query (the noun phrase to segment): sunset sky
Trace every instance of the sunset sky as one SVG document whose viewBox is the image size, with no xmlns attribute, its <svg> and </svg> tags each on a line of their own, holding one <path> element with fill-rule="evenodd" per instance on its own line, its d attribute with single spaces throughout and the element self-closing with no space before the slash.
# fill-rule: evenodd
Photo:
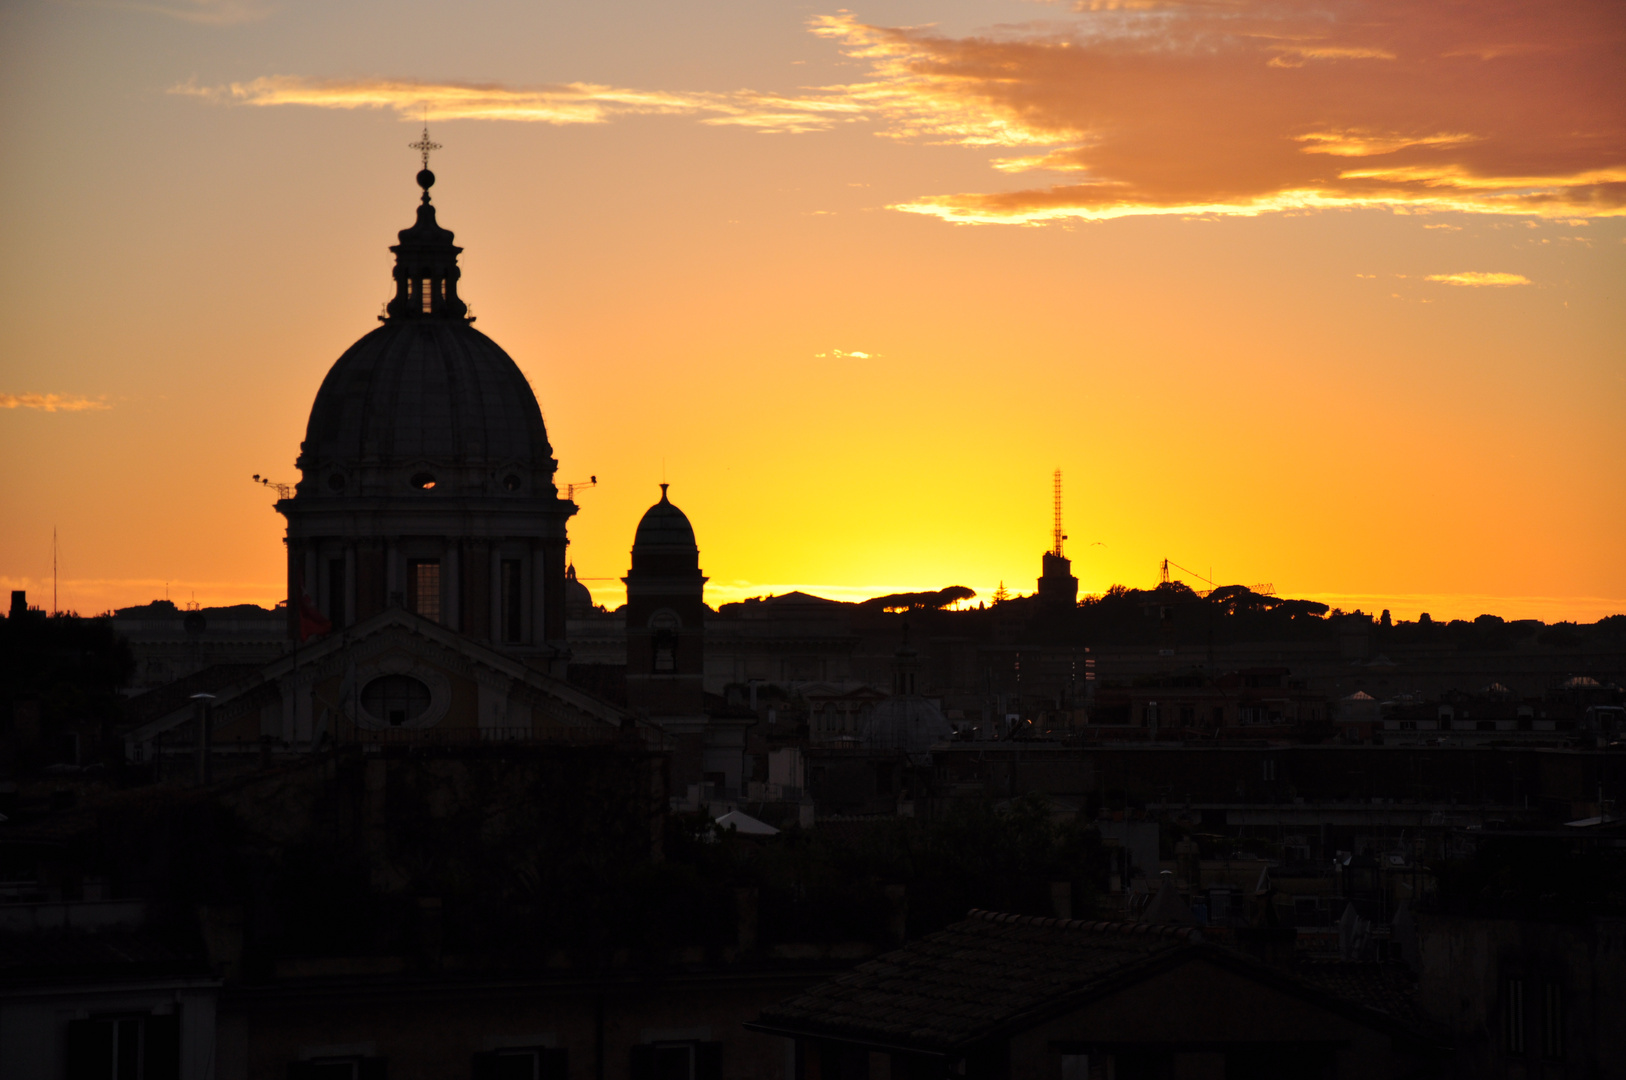
<svg viewBox="0 0 1626 1080">
<path fill-rule="evenodd" d="M 50 607 L 52 528 L 60 535 L 60 606 L 88 613 L 158 599 L 273 604 L 283 593 L 282 521 L 251 473 L 289 482 L 312 399 L 328 366 L 375 322 L 391 290 L 389 244 L 414 218 L 417 137 L 428 110 L 440 220 L 465 248 L 460 293 L 536 388 L 565 483 L 599 476 L 571 526 L 572 560 L 600 600 L 618 605 L 634 527 L 664 478 L 696 527 L 712 604 L 796 588 L 842 599 L 956 584 L 1030 592 L 1049 538 L 1051 470 L 1064 470 L 1069 553 L 1084 592 L 1153 584 L 1164 556 L 1205 576 L 1397 616 L 1595 619 L 1626 608 L 1626 10 L 1617 2 L 1084 2 L 865 0 L 851 10 L 787 0 L 396 3 L 289 0 L 13 0 L 0 7 L 0 188 L 8 223 L 0 283 L 0 583 Z"/>
</svg>

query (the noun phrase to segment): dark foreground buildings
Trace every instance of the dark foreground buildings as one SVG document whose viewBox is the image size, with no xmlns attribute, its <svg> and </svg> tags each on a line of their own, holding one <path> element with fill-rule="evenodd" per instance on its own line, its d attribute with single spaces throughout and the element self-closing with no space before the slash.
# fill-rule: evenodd
<svg viewBox="0 0 1626 1080">
<path fill-rule="evenodd" d="M 288 600 L 279 610 L 136 608 L 108 620 L 48 619 L 15 597 L 0 651 L 0 1076 L 710 1080 L 1393 1076 L 1602 1077 L 1626 1072 L 1626 825 L 1618 816 L 1626 618 L 1583 627 L 1514 623 L 1395 623 L 1234 586 L 1199 595 L 1176 582 L 1078 600 L 1058 521 L 1035 596 L 967 609 L 964 588 L 841 604 L 798 593 L 707 608 L 695 528 L 664 490 L 633 532 L 623 610 L 597 608 L 565 558 L 569 517 L 537 399 L 515 363 L 466 316 L 452 235 L 437 223 L 426 171 L 416 224 L 401 233 L 385 323 L 342 355 L 319 390 L 299 458 L 302 481 L 276 503 L 288 523 Z"/>
</svg>

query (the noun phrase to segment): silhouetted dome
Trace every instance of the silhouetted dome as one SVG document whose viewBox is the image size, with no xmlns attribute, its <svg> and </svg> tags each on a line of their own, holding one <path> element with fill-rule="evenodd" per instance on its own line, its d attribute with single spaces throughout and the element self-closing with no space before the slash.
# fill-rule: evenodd
<svg viewBox="0 0 1626 1080">
<path fill-rule="evenodd" d="M 861 735 L 861 743 L 867 748 L 901 750 L 916 764 L 927 764 L 930 760 L 930 749 L 936 743 L 950 740 L 953 735 L 953 727 L 938 707 L 923 697 L 909 695 L 896 697 L 877 703 L 870 713 Z"/>
<path fill-rule="evenodd" d="M 594 610 L 595 605 L 588 587 L 579 581 L 574 566 L 570 564 L 567 568 L 565 580 L 565 602 L 567 617 L 574 618 L 586 616 Z"/>
<path fill-rule="evenodd" d="M 398 232 L 393 273 L 396 294 L 386 305 L 385 324 L 354 343 L 330 369 L 314 400 L 299 462 L 304 475 L 297 494 L 303 498 L 409 495 L 414 489 L 443 494 L 552 497 L 555 465 L 538 403 L 525 376 L 501 347 L 472 327 L 467 305 L 458 295 L 460 272 L 454 234 L 440 225 L 427 188 L 435 181 L 426 164 L 418 179 L 424 190 L 411 227 Z"/>
<path fill-rule="evenodd" d="M 457 471 L 436 479 L 442 484 L 460 476 L 459 486 L 529 492 L 550 483 L 554 464 L 540 408 L 525 376 L 499 345 L 464 321 L 447 319 L 392 320 L 359 340 L 332 366 L 314 400 L 300 463 L 308 481 L 336 470 L 390 471 L 443 468 Z M 343 481 L 328 478 L 335 492 L 343 489 Z M 410 475 L 390 479 L 410 483 Z"/>
<path fill-rule="evenodd" d="M 659 502 L 650 508 L 642 518 L 636 531 L 634 543 L 634 555 L 644 551 L 698 552 L 694 530 L 685 514 L 668 500 L 666 484 L 661 484 L 662 496 Z"/>
</svg>

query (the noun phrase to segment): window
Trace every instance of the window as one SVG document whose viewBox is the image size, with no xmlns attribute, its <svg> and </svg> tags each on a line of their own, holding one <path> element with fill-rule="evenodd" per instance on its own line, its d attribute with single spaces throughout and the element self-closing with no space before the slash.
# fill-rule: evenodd
<svg viewBox="0 0 1626 1080">
<path fill-rule="evenodd" d="M 634 1046 L 631 1051 L 631 1080 L 721 1080 L 721 1042 L 663 1042 Z"/>
<path fill-rule="evenodd" d="M 440 564 L 439 560 L 414 560 L 408 562 L 408 609 L 432 621 L 439 622 L 441 614 L 441 587 Z"/>
<path fill-rule="evenodd" d="M 1524 1002 L 1524 980 L 1519 978 L 1510 978 L 1503 981 L 1503 1011 L 1504 1045 L 1509 1054 L 1519 1055 L 1524 1053 L 1524 1027 L 1525 1023 Z"/>
<path fill-rule="evenodd" d="M 1092 1073 L 1092 1055 L 1084 1053 L 1063 1053 L 1060 1058 L 1061 1062 L 1061 1080 L 1101 1080 L 1105 1075 L 1105 1056 L 1100 1054 L 1094 1055 L 1094 1069 Z"/>
<path fill-rule="evenodd" d="M 518 644 L 523 638 L 522 567 L 520 560 L 502 560 L 501 565 L 501 625 L 502 641 Z"/>
<path fill-rule="evenodd" d="M 1554 982 L 1548 981 L 1543 984 L 1542 1015 L 1542 1056 L 1549 1060 L 1562 1060 L 1564 1047 L 1563 1028 L 1562 992 L 1560 985 Z"/>
<path fill-rule="evenodd" d="M 669 674 L 676 673 L 678 669 L 676 655 L 678 644 L 678 631 L 681 626 L 681 621 L 675 613 L 669 610 L 661 610 L 651 617 L 649 624 L 652 634 L 652 672 L 659 674 Z"/>
<path fill-rule="evenodd" d="M 567 1050 L 541 1047 L 502 1048 L 474 1055 L 473 1080 L 567 1080 L 568 1074 Z"/>
<path fill-rule="evenodd" d="M 422 308 L 422 313 L 431 313 L 435 294 L 435 284 L 429 277 L 420 281 L 420 289 Z"/>
<path fill-rule="evenodd" d="M 173 1014 L 99 1018 L 69 1021 L 66 1050 L 66 1076 L 88 1080 L 179 1080 L 179 1015 Z"/>
<path fill-rule="evenodd" d="M 1276 761 L 1273 759 L 1267 759 L 1262 762 L 1262 779 L 1267 782 L 1276 780 Z"/>
<path fill-rule="evenodd" d="M 372 680 L 363 688 L 361 699 L 362 706 L 371 715 L 386 722 L 393 727 L 399 727 L 421 716 L 429 708 L 430 698 L 428 686 L 409 676 L 396 674 L 383 676 Z"/>
<path fill-rule="evenodd" d="M 346 588 L 345 559 L 329 559 L 328 576 L 329 594 L 327 615 L 334 630 L 341 629 L 346 623 Z"/>
</svg>

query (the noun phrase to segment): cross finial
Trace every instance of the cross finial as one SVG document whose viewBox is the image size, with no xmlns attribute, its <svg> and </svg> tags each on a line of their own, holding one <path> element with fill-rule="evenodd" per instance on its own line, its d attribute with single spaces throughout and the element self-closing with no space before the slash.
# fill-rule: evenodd
<svg viewBox="0 0 1626 1080">
<path fill-rule="evenodd" d="M 409 148 L 420 151 L 422 158 L 422 168 L 427 169 L 431 152 L 442 148 L 440 144 L 430 141 L 426 122 L 420 141 L 409 144 Z"/>
</svg>

